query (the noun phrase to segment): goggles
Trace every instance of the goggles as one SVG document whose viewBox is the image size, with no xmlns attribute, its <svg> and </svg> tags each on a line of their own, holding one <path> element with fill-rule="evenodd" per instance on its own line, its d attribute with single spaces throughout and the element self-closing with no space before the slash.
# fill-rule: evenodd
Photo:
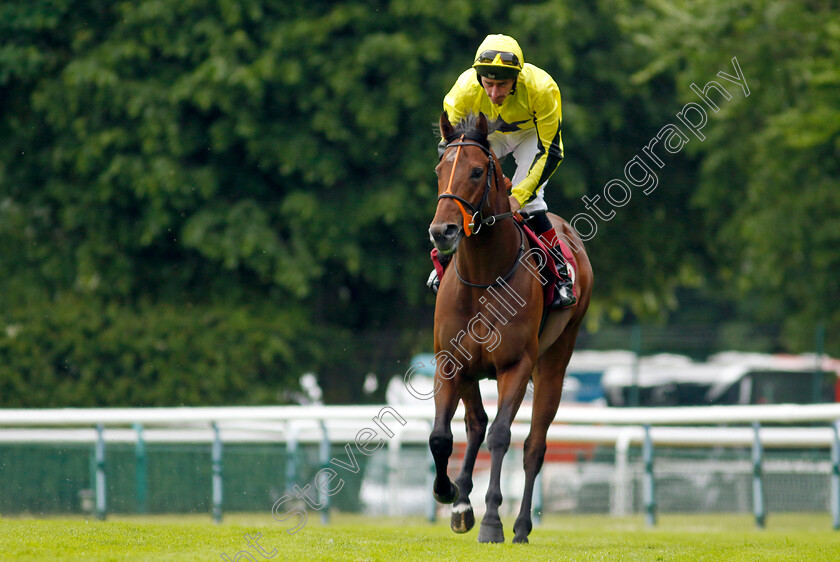
<svg viewBox="0 0 840 562">
<path fill-rule="evenodd" d="M 476 60 L 476 63 L 486 64 L 493 63 L 498 55 L 503 65 L 520 68 L 520 63 L 518 57 L 513 53 L 505 51 L 487 50 L 479 54 Z"/>
</svg>

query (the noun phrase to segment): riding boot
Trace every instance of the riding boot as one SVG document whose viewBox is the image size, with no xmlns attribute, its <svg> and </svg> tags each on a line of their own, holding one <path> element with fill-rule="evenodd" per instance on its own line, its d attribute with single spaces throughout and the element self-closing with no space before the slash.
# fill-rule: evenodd
<svg viewBox="0 0 840 562">
<path fill-rule="evenodd" d="M 555 287 L 554 296 L 550 308 L 554 309 L 557 308 L 562 309 L 570 307 L 577 303 L 577 298 L 574 291 L 574 283 L 570 273 L 569 268 L 559 246 L 559 239 L 554 228 L 550 229 L 538 235 L 540 239 L 551 252 L 554 260 L 558 276 Z"/>
<path fill-rule="evenodd" d="M 435 249 L 433 249 L 431 254 L 433 263 L 435 263 L 435 267 L 431 272 L 426 283 L 429 288 L 436 294 L 437 294 L 440 284 L 440 279 L 441 277 L 438 273 L 438 265 L 440 266 L 440 270 L 444 271 L 452 256 L 448 255 L 442 254 Z"/>
</svg>

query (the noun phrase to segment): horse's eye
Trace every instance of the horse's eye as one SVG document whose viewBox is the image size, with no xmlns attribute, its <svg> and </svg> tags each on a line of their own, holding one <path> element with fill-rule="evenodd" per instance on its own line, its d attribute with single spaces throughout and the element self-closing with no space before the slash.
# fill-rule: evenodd
<svg viewBox="0 0 840 562">
<path fill-rule="evenodd" d="M 480 178 L 483 175 L 484 169 L 480 167 L 477 167 L 472 169 L 471 174 L 471 179 L 475 180 Z"/>
</svg>

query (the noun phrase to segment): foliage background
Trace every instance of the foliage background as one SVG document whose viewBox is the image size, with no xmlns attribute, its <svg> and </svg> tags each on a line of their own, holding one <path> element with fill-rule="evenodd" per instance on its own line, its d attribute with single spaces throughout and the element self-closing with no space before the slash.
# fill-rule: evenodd
<svg viewBox="0 0 840 562">
<path fill-rule="evenodd" d="M 840 241 L 840 7 L 829 1 L 713 0 L 709 2 L 602 0 L 592 2 L 394 1 L 301 2 L 165 0 L 102 3 L 89 0 L 9 0 L 0 7 L 0 406 L 258 404 L 291 401 L 301 373 L 316 372 L 328 403 L 382 400 L 386 378 L 405 371 L 410 354 L 428 349 L 433 302 L 423 283 L 429 270 L 427 228 L 435 203 L 435 139 L 431 131 L 445 94 L 487 32 L 505 32 L 518 38 L 528 60 L 552 73 L 563 93 L 565 160 L 551 182 L 548 205 L 567 219 L 583 210 L 582 195 L 597 195 L 688 101 L 699 101 L 689 85 L 704 85 L 737 58 L 752 93 L 746 99 L 733 83 L 719 113 L 710 113 L 703 142 L 690 142 L 659 171 L 659 187 L 649 196 L 634 195 L 587 245 L 596 269 L 597 290 L 584 343 L 611 327 L 643 322 L 664 327 L 696 323 L 715 327 L 712 346 L 758 348 L 767 351 L 811 351 L 816 329 L 825 329 L 827 352 L 840 353 Z M 360 383 L 369 372 L 379 377 L 380 390 L 367 396 Z M 754 338 L 756 325 L 773 337 Z"/>
</svg>

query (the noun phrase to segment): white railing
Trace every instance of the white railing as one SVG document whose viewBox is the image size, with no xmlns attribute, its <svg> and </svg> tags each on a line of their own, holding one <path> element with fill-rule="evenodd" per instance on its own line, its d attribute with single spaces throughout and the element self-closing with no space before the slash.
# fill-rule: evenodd
<svg viewBox="0 0 840 562">
<path fill-rule="evenodd" d="M 355 444 L 358 449 L 365 439 L 378 438 L 387 449 L 389 475 L 398 474 L 401 444 L 426 443 L 434 413 L 430 401 L 415 405 L 383 406 L 322 406 L 60 409 L 0 409 L 0 443 L 95 443 L 97 456 L 97 509 L 104 517 L 104 449 L 108 443 L 206 443 L 212 445 L 214 467 L 221 466 L 222 443 L 283 443 L 290 452 L 300 443 L 320 443 L 327 456 L 331 444 Z M 761 500 L 763 448 L 831 449 L 832 475 L 831 507 L 836 528 L 840 528 L 840 444 L 837 439 L 840 404 L 784 405 L 691 407 L 687 408 L 614 408 L 560 407 L 547 436 L 551 442 L 600 444 L 615 447 L 615 462 L 611 493 L 611 512 L 620 516 L 631 511 L 629 491 L 633 475 L 628 462 L 631 445 L 642 445 L 651 460 L 653 447 L 751 447 L 754 452 L 754 495 L 756 520 L 761 525 L 766 512 Z M 522 444 L 529 433 L 530 407 L 523 405 L 512 427 L 512 443 Z M 652 460 L 645 469 L 645 503 L 650 523 L 655 522 L 654 470 Z M 214 469 L 214 513 L 221 517 L 222 473 Z M 461 407 L 451 424 L 456 442 L 466 441 Z M 387 487 L 394 500 L 399 497 L 400 482 L 390 475 Z M 726 424 L 743 424 L 737 427 L 722 427 Z M 491 420 L 495 412 L 488 408 Z"/>
<path fill-rule="evenodd" d="M 380 414 L 384 408 L 391 409 L 407 420 L 431 420 L 435 409 L 431 402 L 420 402 L 415 405 L 381 406 L 283 406 L 215 407 L 129 408 L 0 409 L 0 426 L 87 425 L 105 424 L 126 425 L 137 423 L 169 426 L 179 423 L 206 423 L 232 421 L 277 421 L 281 422 L 318 420 L 365 421 Z M 686 425 L 740 423 L 793 423 L 829 422 L 840 419 L 840 403 L 802 405 L 790 404 L 731 406 L 640 408 L 609 408 L 560 406 L 554 423 L 566 424 L 639 425 Z M 531 406 L 522 406 L 516 417 L 516 421 L 530 421 Z M 463 411 L 460 406 L 454 417 L 455 422 L 463 420 Z M 492 419 L 494 408 L 486 408 Z"/>
</svg>

